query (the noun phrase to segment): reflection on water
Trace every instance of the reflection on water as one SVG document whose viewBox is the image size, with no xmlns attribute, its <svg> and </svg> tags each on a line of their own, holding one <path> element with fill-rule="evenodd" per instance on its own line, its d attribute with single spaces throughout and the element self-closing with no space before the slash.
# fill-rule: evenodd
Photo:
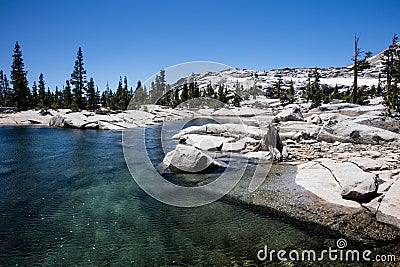
<svg viewBox="0 0 400 267">
<path fill-rule="evenodd" d="M 256 262 L 256 252 L 266 244 L 277 249 L 308 247 L 318 248 L 326 240 L 302 229 L 301 225 L 291 225 L 267 214 L 255 213 L 242 207 L 221 201 L 198 208 L 177 208 L 160 203 L 147 196 L 135 183 L 131 177 L 124 161 L 121 143 L 121 132 L 115 132 L 33 128 L 0 128 L 0 265 L 47 265 L 51 266 L 68 265 L 159 266 L 203 266 L 242 265 Z"/>
</svg>

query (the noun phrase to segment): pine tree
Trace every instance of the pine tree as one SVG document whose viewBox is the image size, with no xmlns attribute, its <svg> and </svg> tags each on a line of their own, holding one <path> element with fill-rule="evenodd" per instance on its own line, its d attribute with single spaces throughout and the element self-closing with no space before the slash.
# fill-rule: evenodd
<svg viewBox="0 0 400 267">
<path fill-rule="evenodd" d="M 233 97 L 233 98 L 232 102 L 235 107 L 240 107 L 240 103 L 241 99 L 239 95 L 235 93 Z"/>
<path fill-rule="evenodd" d="M 383 104 L 387 107 L 387 115 L 393 115 L 391 111 L 395 111 L 399 116 L 400 112 L 400 47 L 397 43 L 394 44 L 392 49 L 394 50 L 393 55 L 392 64 L 390 73 L 387 72 L 387 69 L 385 69 L 386 73 L 391 75 L 390 88 L 386 89 L 386 93 L 384 95 L 384 100 Z M 392 42 L 397 42 L 397 35 L 395 35 Z"/>
<path fill-rule="evenodd" d="M 34 108 L 36 108 L 38 104 L 38 92 L 37 88 L 36 81 L 34 81 L 32 87 L 32 95 L 31 106 Z"/>
<path fill-rule="evenodd" d="M 331 96 L 331 99 L 339 99 L 339 91 L 337 83 L 334 88 L 333 92 Z"/>
<path fill-rule="evenodd" d="M 87 85 L 87 90 L 86 94 L 87 100 L 87 109 L 90 110 L 94 110 L 98 108 L 97 106 L 97 102 L 96 95 L 95 86 L 93 78 L 90 78 L 90 79 Z"/>
<path fill-rule="evenodd" d="M 225 103 L 227 103 L 227 95 L 224 84 L 220 84 L 218 90 L 217 99 L 222 102 Z"/>
<path fill-rule="evenodd" d="M 195 88 L 194 83 L 192 80 L 189 84 L 189 99 L 191 99 L 195 98 Z"/>
<path fill-rule="evenodd" d="M 102 94 L 101 99 L 101 103 L 102 107 L 106 108 L 110 106 L 111 95 L 112 93 L 110 88 L 109 87 L 108 81 L 106 85 L 106 89 Z"/>
<path fill-rule="evenodd" d="M 119 81 L 118 86 L 116 92 L 115 96 L 114 94 L 115 99 L 114 104 L 115 102 L 115 106 L 114 109 L 123 110 L 124 108 L 124 95 L 123 90 L 124 92 L 122 77 L 121 75 Z"/>
<path fill-rule="evenodd" d="M 72 104 L 73 101 L 72 96 L 71 88 L 69 80 L 66 80 L 66 84 L 63 91 L 63 107 L 68 109 L 71 108 Z"/>
<path fill-rule="evenodd" d="M 382 89 L 381 74 L 380 72 L 378 75 L 378 83 L 376 91 L 376 95 L 377 97 L 382 96 L 383 91 Z"/>
<path fill-rule="evenodd" d="M 173 107 L 175 107 L 179 105 L 181 103 L 180 92 L 178 88 L 175 88 L 174 91 L 174 98 L 173 96 L 174 102 Z"/>
<path fill-rule="evenodd" d="M 189 92 L 188 85 L 185 83 L 183 86 L 181 94 L 181 103 L 187 101 L 189 98 Z"/>
<path fill-rule="evenodd" d="M 48 88 L 46 93 L 45 94 L 44 102 L 45 110 L 46 110 L 51 107 L 52 103 L 53 103 L 53 99 L 54 97 L 49 88 Z"/>
<path fill-rule="evenodd" d="M 293 80 L 290 81 L 289 92 L 289 103 L 294 103 L 295 99 L 295 95 L 294 86 Z"/>
<path fill-rule="evenodd" d="M 159 75 L 159 85 L 161 93 L 161 94 L 165 94 L 167 89 L 166 87 L 166 83 L 165 70 L 160 70 Z"/>
<path fill-rule="evenodd" d="M 321 87 L 320 84 L 320 76 L 318 68 L 315 68 L 312 73 L 312 76 L 314 79 L 313 83 L 311 85 L 311 97 L 312 103 L 311 108 L 315 108 L 321 105 L 322 101 Z"/>
<path fill-rule="evenodd" d="M 323 100 L 324 105 L 329 103 L 331 99 L 330 98 L 331 89 L 325 84 L 322 84 L 321 89 L 321 94 L 322 94 L 321 96 Z"/>
<path fill-rule="evenodd" d="M 364 85 L 359 88 L 359 91 L 357 95 L 357 99 L 356 104 L 363 105 L 367 105 L 369 103 L 368 96 L 369 95 L 370 95 L 367 90 L 368 89 L 366 85 Z"/>
<path fill-rule="evenodd" d="M 96 102 L 96 109 L 100 108 L 101 102 L 101 94 L 99 89 L 97 85 L 96 87 L 96 93 L 95 95 L 96 99 L 95 104 Z"/>
<path fill-rule="evenodd" d="M 136 89 L 133 98 L 133 100 L 136 104 L 141 105 L 145 104 L 147 100 L 147 91 L 145 91 L 140 80 L 137 83 Z"/>
<path fill-rule="evenodd" d="M 371 55 L 373 53 L 369 52 L 365 52 L 360 49 L 358 44 L 359 42 L 359 36 L 358 38 L 356 34 L 355 36 L 354 41 L 354 54 L 352 59 L 353 63 L 353 72 L 354 78 L 353 85 L 352 98 L 352 102 L 355 103 L 357 102 L 357 95 L 358 83 L 357 85 L 358 77 L 358 73 L 366 69 L 370 68 L 370 64 L 367 60 Z M 363 54 L 365 54 L 364 58 L 361 60 L 358 58 Z"/>
<path fill-rule="evenodd" d="M 213 88 L 211 84 L 211 83 L 210 81 L 207 85 L 205 92 L 205 96 L 208 97 L 213 98 L 215 95 L 214 89 Z"/>
<path fill-rule="evenodd" d="M 10 101 L 11 102 L 12 93 L 6 74 L 5 75 L 1 69 L 0 71 L 0 96 L 1 106 L 5 107 L 9 107 L 11 105 Z"/>
<path fill-rule="evenodd" d="M 159 74 L 155 76 L 155 78 L 153 82 L 151 83 L 150 96 L 150 101 L 151 103 L 155 103 L 166 93 L 167 89 L 166 81 L 165 76 L 165 72 L 164 70 L 160 70 Z"/>
<path fill-rule="evenodd" d="M 311 82 L 312 72 L 310 71 L 309 70 L 308 75 L 306 87 L 307 101 L 307 102 L 310 101 L 312 94 Z"/>
<path fill-rule="evenodd" d="M 44 109 L 44 110 L 48 108 L 48 106 L 46 106 L 46 97 L 45 84 L 44 77 L 43 73 L 40 73 L 39 77 L 38 88 L 38 106 L 40 109 Z"/>
<path fill-rule="evenodd" d="M 275 97 L 280 99 L 281 97 L 281 89 L 282 81 L 282 77 L 279 73 L 278 78 L 278 79 L 276 83 L 275 84 L 275 93 L 276 93 Z"/>
<path fill-rule="evenodd" d="M 394 34 L 391 45 L 385 50 L 383 54 L 384 64 L 384 72 L 386 76 L 386 90 L 387 94 L 390 91 L 393 77 L 395 72 L 396 51 L 398 47 L 397 43 L 399 39 L 397 35 L 398 34 Z"/>
<path fill-rule="evenodd" d="M 24 68 L 24 64 L 22 56 L 22 52 L 18 42 L 16 42 L 14 50 L 12 67 L 11 74 L 11 82 L 13 86 L 13 99 L 16 106 L 18 110 L 28 110 L 29 106 L 30 91 L 28 86 L 28 82 L 26 77 L 27 73 Z"/>
<path fill-rule="evenodd" d="M 70 82 L 73 87 L 72 91 L 73 93 L 73 100 L 72 109 L 75 110 L 81 110 L 85 108 L 85 100 L 83 94 L 86 90 L 86 82 L 87 84 L 86 75 L 86 71 L 84 68 L 83 55 L 81 47 L 79 47 L 78 50 L 73 72 L 71 73 L 71 77 Z"/>
<path fill-rule="evenodd" d="M 120 100 L 120 105 L 123 110 L 126 110 L 129 104 L 130 100 L 131 96 L 130 98 L 128 87 L 128 81 L 126 75 L 124 78 L 123 85 L 124 83 L 122 90 L 122 94 Z"/>
<path fill-rule="evenodd" d="M 53 109 L 59 109 L 63 107 L 63 103 L 64 101 L 63 96 L 63 92 L 58 89 L 58 85 L 57 87 L 56 85 L 54 95 L 54 100 L 52 106 Z"/>
</svg>

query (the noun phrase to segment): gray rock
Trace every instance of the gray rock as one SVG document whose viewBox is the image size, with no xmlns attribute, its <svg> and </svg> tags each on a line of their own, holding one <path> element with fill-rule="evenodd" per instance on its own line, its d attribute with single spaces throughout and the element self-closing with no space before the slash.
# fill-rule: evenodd
<svg viewBox="0 0 400 267">
<path fill-rule="evenodd" d="M 274 119 L 275 122 L 288 121 L 303 121 L 304 119 L 299 106 L 297 105 L 292 105 L 289 107 L 287 107 L 282 111 L 275 116 Z"/>
<path fill-rule="evenodd" d="M 376 116 L 370 117 L 372 116 L 365 116 L 363 115 L 352 121 L 361 124 L 375 127 L 387 130 L 392 132 L 399 133 L 400 131 L 400 120 L 394 118 L 381 116 Z"/>
<path fill-rule="evenodd" d="M 229 143 L 223 143 L 222 149 L 220 149 L 224 152 L 240 152 L 244 150 L 246 148 L 247 144 L 246 139 L 244 138 L 235 142 Z"/>
<path fill-rule="evenodd" d="M 64 122 L 65 118 L 59 115 L 57 115 L 52 117 L 51 117 L 49 122 L 49 126 L 53 127 L 64 128 Z"/>
<path fill-rule="evenodd" d="M 173 136 L 174 139 L 178 139 L 187 134 L 208 134 L 229 137 L 243 137 L 248 136 L 254 138 L 261 139 L 263 134 L 262 135 L 262 130 L 258 127 L 241 124 L 206 124 L 199 126 L 191 126 L 182 130 L 177 134 Z"/>
<path fill-rule="evenodd" d="M 87 124 L 84 125 L 84 129 L 99 130 L 99 125 L 97 121 L 93 122 L 91 122 Z"/>
<path fill-rule="evenodd" d="M 194 134 L 189 134 L 184 136 L 178 141 L 181 143 L 193 146 L 199 149 L 209 151 L 221 151 L 221 149 L 224 143 L 227 143 L 233 140 L 232 138 L 227 138 L 219 136 L 206 135 Z"/>
<path fill-rule="evenodd" d="M 341 194 L 344 199 L 353 200 L 360 202 L 368 201 L 372 198 L 376 196 L 377 188 L 378 188 L 376 179 L 376 175 L 368 172 L 365 172 L 356 165 L 352 163 L 348 162 L 336 162 L 332 160 L 328 159 L 321 159 L 321 165 L 328 169 L 332 174 L 336 181 L 338 182 L 342 189 Z"/>
<path fill-rule="evenodd" d="M 395 133 L 382 129 L 365 125 L 360 124 L 348 121 L 342 121 L 332 120 L 325 123 L 318 135 L 317 140 L 320 140 L 333 143 L 337 141 L 342 142 L 352 143 L 367 144 L 376 144 L 392 142 L 396 144 L 400 144 L 400 134 Z"/>
<path fill-rule="evenodd" d="M 312 117 L 307 118 L 307 122 L 310 123 L 317 125 L 322 124 L 323 121 L 322 120 L 320 116 L 315 114 L 311 116 Z"/>
<path fill-rule="evenodd" d="M 174 151 L 168 152 L 163 161 L 163 164 L 167 167 L 176 172 L 201 173 L 208 172 L 212 171 L 221 167 L 223 164 L 216 161 L 202 151 L 191 146 L 184 145 L 178 144 Z"/>
<path fill-rule="evenodd" d="M 246 157 L 250 159 L 254 159 L 260 161 L 266 162 L 271 160 L 271 153 L 268 151 L 258 151 L 256 152 L 249 152 L 245 154 Z"/>
<path fill-rule="evenodd" d="M 335 111 L 348 108 L 353 108 L 360 107 L 360 105 L 349 103 L 339 103 L 335 104 L 323 104 L 318 108 L 322 111 Z"/>
<path fill-rule="evenodd" d="M 291 133 L 296 132 L 300 132 L 305 139 L 311 138 L 315 139 L 320 131 L 321 130 L 321 126 L 304 122 L 298 121 L 290 121 L 288 122 L 282 122 L 278 125 L 278 129 L 280 134 L 291 132 Z"/>
<path fill-rule="evenodd" d="M 377 220 L 386 223 L 393 225 L 400 228 L 400 193 L 399 195 L 400 189 L 400 180 L 396 180 L 391 186 L 383 198 L 379 206 L 378 211 L 376 215 Z"/>
<path fill-rule="evenodd" d="M 379 170 L 389 167 L 383 161 L 379 160 L 372 159 L 368 158 L 358 157 L 352 157 L 354 158 L 350 158 L 350 161 L 355 164 L 363 170 L 366 171 L 372 171 Z"/>
<path fill-rule="evenodd" d="M 341 193 L 342 189 L 338 182 L 335 179 L 329 169 L 325 168 L 320 164 L 316 162 L 307 162 L 309 163 L 302 164 L 298 166 L 298 170 L 296 175 L 295 182 L 314 194 L 328 202 L 344 206 L 356 208 L 361 207 L 357 202 L 346 200 L 341 197 Z"/>
<path fill-rule="evenodd" d="M 377 151 L 362 151 L 360 152 L 362 156 L 367 157 L 374 158 L 378 158 L 382 156 L 382 153 L 381 153 Z"/>
<path fill-rule="evenodd" d="M 289 156 L 289 152 L 287 147 L 285 145 L 282 150 L 282 157 L 283 159 L 287 159 Z"/>
</svg>

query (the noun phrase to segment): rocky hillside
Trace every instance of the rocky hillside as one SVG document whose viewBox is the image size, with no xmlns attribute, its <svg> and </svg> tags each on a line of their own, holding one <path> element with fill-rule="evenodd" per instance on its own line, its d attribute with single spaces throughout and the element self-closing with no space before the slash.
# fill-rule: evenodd
<svg viewBox="0 0 400 267">
<path fill-rule="evenodd" d="M 207 84 L 211 83 L 215 89 L 219 84 L 224 84 L 229 91 L 238 91 L 238 86 L 240 89 L 240 93 L 244 94 L 249 90 L 256 87 L 260 96 L 271 88 L 281 79 L 282 88 L 288 88 L 292 80 L 296 91 L 303 90 L 306 86 L 309 73 L 314 69 L 310 68 L 286 68 L 284 69 L 275 69 L 267 71 L 261 71 L 242 69 L 230 69 L 218 72 L 208 72 L 197 74 L 180 80 L 173 86 L 179 86 L 189 81 L 189 79 L 194 79 L 202 90 L 206 88 Z M 321 84 L 325 84 L 329 87 L 334 87 L 337 85 L 340 91 L 344 91 L 351 87 L 353 83 L 353 78 L 352 65 L 348 66 L 342 67 L 321 68 L 319 71 L 321 78 Z M 378 77 L 383 68 L 383 51 L 367 59 L 371 65 L 371 68 L 359 73 L 358 85 L 361 86 L 365 85 L 369 87 L 373 85 L 378 86 Z M 382 75 L 381 83 L 384 84 L 384 79 Z"/>
</svg>

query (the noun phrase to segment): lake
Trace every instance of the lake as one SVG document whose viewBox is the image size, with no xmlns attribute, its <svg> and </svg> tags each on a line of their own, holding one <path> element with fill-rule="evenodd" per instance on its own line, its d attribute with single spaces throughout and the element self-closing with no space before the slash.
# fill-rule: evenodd
<svg viewBox="0 0 400 267">
<path fill-rule="evenodd" d="M 222 200 L 198 208 L 181 208 L 166 205 L 155 200 L 142 191 L 132 178 L 125 162 L 122 147 L 122 133 L 118 131 L 98 131 L 43 128 L 1 127 L 0 134 L 0 266 L 34 265 L 60 266 L 64 265 L 91 266 L 113 265 L 112 266 L 252 266 L 258 265 L 257 252 L 267 244 L 273 249 L 318 248 L 334 241 L 311 231 L 300 223 L 285 221 L 281 218 Z"/>
</svg>

